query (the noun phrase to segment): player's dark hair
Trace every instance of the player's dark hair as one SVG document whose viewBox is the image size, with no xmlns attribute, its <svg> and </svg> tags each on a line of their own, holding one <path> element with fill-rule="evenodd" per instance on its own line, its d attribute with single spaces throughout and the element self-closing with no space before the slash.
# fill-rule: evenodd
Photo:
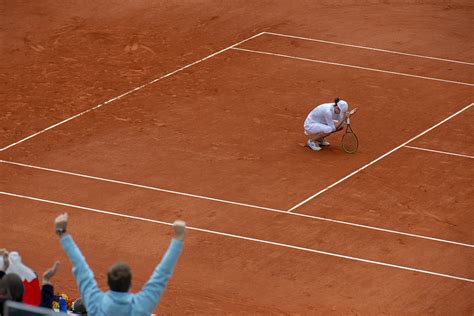
<svg viewBox="0 0 474 316">
<path fill-rule="evenodd" d="M 337 106 L 337 104 L 340 100 L 340 98 L 336 97 L 334 101 L 335 105 L 333 106 Z"/>
</svg>

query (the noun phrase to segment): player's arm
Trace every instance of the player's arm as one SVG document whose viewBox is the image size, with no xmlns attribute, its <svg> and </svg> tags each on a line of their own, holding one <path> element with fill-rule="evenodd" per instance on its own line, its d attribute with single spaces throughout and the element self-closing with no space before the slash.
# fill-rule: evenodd
<svg viewBox="0 0 474 316">
<path fill-rule="evenodd" d="M 335 123 L 335 132 L 339 131 L 343 129 L 345 123 L 348 116 L 347 117 L 347 113 L 344 113 L 341 119 Z"/>
<path fill-rule="evenodd" d="M 355 108 L 349 112 L 348 113 L 347 117 L 348 115 L 348 117 L 351 116 L 357 112 L 358 108 L 357 107 Z"/>
<path fill-rule="evenodd" d="M 354 109 L 348 112 L 344 113 L 343 118 L 342 116 L 341 120 L 336 123 L 336 131 L 339 131 L 343 129 L 348 118 L 357 112 L 358 108 L 354 108 Z"/>
</svg>

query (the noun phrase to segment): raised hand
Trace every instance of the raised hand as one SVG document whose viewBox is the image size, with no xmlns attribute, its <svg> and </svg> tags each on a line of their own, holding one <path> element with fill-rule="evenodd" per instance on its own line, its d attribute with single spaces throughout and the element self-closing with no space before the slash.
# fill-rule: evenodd
<svg viewBox="0 0 474 316">
<path fill-rule="evenodd" d="M 349 115 L 352 115 L 356 113 L 358 109 L 357 107 L 355 108 L 349 112 Z"/>
<path fill-rule="evenodd" d="M 184 221 L 180 220 L 176 220 L 173 224 L 173 227 L 175 234 L 174 238 L 178 240 L 179 240 L 183 241 L 185 237 L 186 233 L 186 224 Z"/>
<path fill-rule="evenodd" d="M 59 267 L 60 263 L 59 261 L 56 261 L 52 267 L 44 272 L 43 275 L 43 284 L 48 284 L 50 283 L 50 279 L 55 275 Z"/>
<path fill-rule="evenodd" d="M 56 233 L 60 234 L 61 232 L 65 232 L 67 228 L 68 220 L 68 216 L 67 212 L 56 217 L 54 224 Z"/>
</svg>

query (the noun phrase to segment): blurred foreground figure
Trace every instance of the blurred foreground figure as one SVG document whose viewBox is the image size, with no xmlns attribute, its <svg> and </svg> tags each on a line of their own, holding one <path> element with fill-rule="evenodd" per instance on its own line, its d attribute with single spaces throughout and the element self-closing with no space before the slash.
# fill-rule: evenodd
<svg viewBox="0 0 474 316">
<path fill-rule="evenodd" d="M 117 316 L 145 315 L 149 316 L 157 304 L 170 278 L 182 250 L 185 236 L 186 226 L 184 222 L 178 220 L 173 223 L 174 236 L 165 255 L 151 277 L 140 292 L 135 294 L 129 293 L 132 277 L 131 269 L 126 263 L 118 262 L 112 265 L 107 274 L 108 285 L 111 291 L 102 292 L 98 287 L 93 274 L 81 252 L 74 242 L 70 234 L 66 233 L 68 221 L 67 213 L 58 216 L 55 220 L 55 228 L 56 232 L 60 237 L 60 241 L 73 266 L 73 272 L 84 304 L 89 315 L 102 316 L 112 315 Z"/>
<path fill-rule="evenodd" d="M 7 252 L 6 249 L 1 249 L 1 257 L 0 261 L 1 265 L 1 270 L 7 274 L 15 274 L 20 277 L 24 288 L 24 292 L 21 303 L 22 302 L 26 304 L 37 306 L 40 305 L 41 299 L 41 293 L 40 284 L 36 273 L 22 262 L 22 259 L 19 253 L 15 251 Z M 0 272 L 0 277 L 2 276 Z"/>
</svg>

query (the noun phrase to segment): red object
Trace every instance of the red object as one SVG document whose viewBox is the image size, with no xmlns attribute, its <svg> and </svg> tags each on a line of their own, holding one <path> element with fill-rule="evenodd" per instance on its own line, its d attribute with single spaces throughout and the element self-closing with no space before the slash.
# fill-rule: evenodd
<svg viewBox="0 0 474 316">
<path fill-rule="evenodd" d="M 23 285 L 24 283 L 25 290 L 23 298 L 23 303 L 30 305 L 39 306 L 41 302 L 41 293 L 40 286 L 38 278 L 36 278 L 30 281 L 29 281 L 25 279 L 23 281 Z"/>
</svg>

